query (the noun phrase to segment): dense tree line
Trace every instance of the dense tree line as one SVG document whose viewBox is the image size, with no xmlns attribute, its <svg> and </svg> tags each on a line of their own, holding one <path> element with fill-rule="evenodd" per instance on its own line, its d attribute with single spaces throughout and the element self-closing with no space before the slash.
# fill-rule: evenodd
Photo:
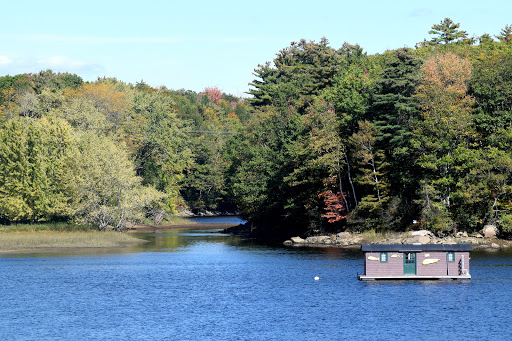
<svg viewBox="0 0 512 341">
<path fill-rule="evenodd" d="M 0 77 L 0 218 L 3 222 L 57 220 L 72 220 L 121 227 L 126 220 L 159 219 L 180 209 L 239 212 L 257 227 L 267 226 L 267 231 L 298 234 L 325 230 L 406 229 L 416 225 L 441 233 L 479 229 L 485 224 L 496 224 L 504 234 L 512 233 L 512 26 L 506 26 L 499 34 L 471 37 L 449 18 L 431 27 L 431 39 L 410 47 L 369 55 L 359 46 L 347 43 L 335 50 L 324 37 L 320 42 L 301 40 L 279 51 L 274 60 L 256 67 L 248 99 L 235 98 L 213 87 L 200 92 L 153 88 L 142 82 L 134 85 L 107 78 L 85 83 L 78 75 L 47 72 Z"/>
<path fill-rule="evenodd" d="M 402 230 L 417 225 L 441 233 L 462 230 L 474 231 L 489 223 L 498 225 L 503 233 L 511 233 L 512 173 L 511 135 L 512 66 L 512 26 L 506 26 L 495 38 L 487 34 L 472 38 L 450 19 L 445 19 L 431 29 L 432 39 L 421 42 L 414 48 L 404 48 L 373 55 L 366 54 L 359 45 L 344 44 L 340 49 L 333 49 L 325 38 L 318 42 L 301 40 L 280 51 L 274 61 L 256 67 L 249 101 L 254 110 L 254 120 L 241 135 L 234 137 L 226 146 L 231 161 L 227 174 L 227 189 L 245 215 L 255 224 L 289 227 L 296 233 L 327 229 L 337 230 L 344 229 L 361 230 L 374 228 Z"/>
<path fill-rule="evenodd" d="M 232 212 L 237 209 L 225 194 L 223 171 L 225 162 L 221 155 L 221 147 L 230 136 L 241 129 L 249 116 L 249 108 L 243 100 L 223 94 L 218 88 L 208 88 L 202 93 L 152 88 L 143 82 L 133 85 L 106 78 L 84 83 L 80 76 L 43 71 L 39 73 L 0 77 L 0 220 L 5 223 L 19 222 L 64 221 L 95 224 L 101 228 L 112 226 L 120 229 L 129 221 L 150 221 L 158 222 L 181 209 L 189 208 L 195 211 L 215 210 Z"/>
</svg>

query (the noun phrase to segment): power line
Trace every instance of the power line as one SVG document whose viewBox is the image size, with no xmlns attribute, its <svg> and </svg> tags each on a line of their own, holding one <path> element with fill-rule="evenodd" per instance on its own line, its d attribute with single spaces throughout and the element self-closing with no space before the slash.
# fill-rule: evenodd
<svg viewBox="0 0 512 341">
<path fill-rule="evenodd" d="M 238 132 L 224 131 L 190 131 L 188 133 L 208 134 L 235 134 Z"/>
</svg>

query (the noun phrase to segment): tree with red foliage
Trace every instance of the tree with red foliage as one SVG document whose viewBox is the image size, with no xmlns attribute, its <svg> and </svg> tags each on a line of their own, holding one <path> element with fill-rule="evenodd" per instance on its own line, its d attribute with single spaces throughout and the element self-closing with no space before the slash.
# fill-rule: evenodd
<svg viewBox="0 0 512 341">
<path fill-rule="evenodd" d="M 206 87 L 204 90 L 204 92 L 209 99 L 216 104 L 220 101 L 222 96 L 222 92 L 219 88 L 215 86 L 216 87 Z"/>
<path fill-rule="evenodd" d="M 329 223 L 333 223 L 341 220 L 347 217 L 345 204 L 343 204 L 344 200 L 345 194 L 339 192 L 335 193 L 329 190 L 319 194 L 319 198 L 323 198 L 326 207 L 325 208 L 326 213 L 321 216 L 327 218 Z"/>
</svg>

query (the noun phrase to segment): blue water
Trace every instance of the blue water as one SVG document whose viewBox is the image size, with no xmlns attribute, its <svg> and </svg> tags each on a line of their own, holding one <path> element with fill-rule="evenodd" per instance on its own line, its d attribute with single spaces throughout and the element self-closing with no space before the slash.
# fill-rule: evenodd
<svg viewBox="0 0 512 341">
<path fill-rule="evenodd" d="M 512 316 L 509 311 L 512 300 L 512 253 L 472 253 L 471 268 L 472 280 L 464 282 L 361 282 L 356 279 L 357 272 L 363 272 L 363 258 L 361 252 L 336 249 L 301 249 L 255 245 L 213 230 L 172 231 L 141 235 L 149 243 L 128 250 L 97 253 L 79 253 L 4 255 L 0 257 L 0 340 L 509 340 L 512 333 Z"/>
</svg>

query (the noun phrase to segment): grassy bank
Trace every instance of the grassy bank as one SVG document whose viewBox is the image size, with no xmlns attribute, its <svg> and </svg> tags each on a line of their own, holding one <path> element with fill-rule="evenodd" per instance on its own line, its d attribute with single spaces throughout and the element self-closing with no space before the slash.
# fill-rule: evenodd
<svg viewBox="0 0 512 341">
<path fill-rule="evenodd" d="M 195 223 L 189 219 L 188 218 L 175 215 L 173 215 L 170 219 L 162 222 L 161 224 L 164 225 L 190 225 Z"/>
<path fill-rule="evenodd" d="M 141 240 L 130 235 L 124 233 L 105 231 L 99 231 L 89 226 L 78 226 L 66 224 L 39 224 L 35 225 L 12 225 L 0 227 L 0 252 L 16 252 L 42 250 L 61 249 L 100 248 L 117 248 L 142 242 Z"/>
</svg>

